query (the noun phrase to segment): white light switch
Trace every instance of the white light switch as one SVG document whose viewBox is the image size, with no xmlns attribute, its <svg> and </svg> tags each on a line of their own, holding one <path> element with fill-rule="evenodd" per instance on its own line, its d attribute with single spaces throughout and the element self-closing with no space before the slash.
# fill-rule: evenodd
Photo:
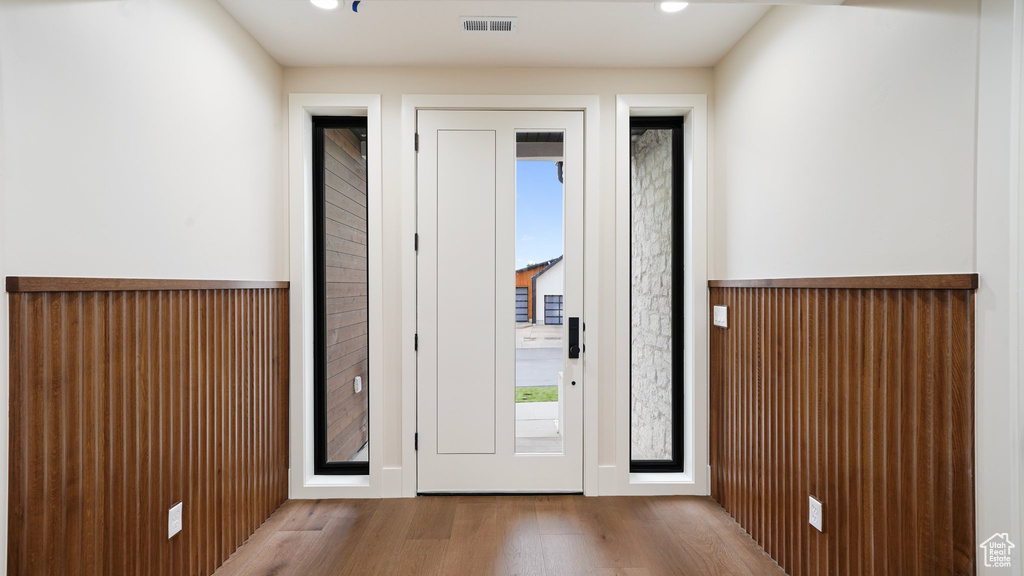
<svg viewBox="0 0 1024 576">
<path fill-rule="evenodd" d="M 168 516 L 168 538 L 170 539 L 182 530 L 183 518 L 183 507 L 181 501 L 170 508 Z"/>
<path fill-rule="evenodd" d="M 714 306 L 713 311 L 713 322 L 715 326 L 726 328 L 728 327 L 728 310 L 726 306 Z"/>
<path fill-rule="evenodd" d="M 361 376 L 356 376 L 354 379 L 354 393 L 360 393 L 362 389 L 362 383 Z"/>
<path fill-rule="evenodd" d="M 809 523 L 820 532 L 823 532 L 823 514 L 822 503 L 817 500 L 813 497 L 809 497 Z"/>
</svg>

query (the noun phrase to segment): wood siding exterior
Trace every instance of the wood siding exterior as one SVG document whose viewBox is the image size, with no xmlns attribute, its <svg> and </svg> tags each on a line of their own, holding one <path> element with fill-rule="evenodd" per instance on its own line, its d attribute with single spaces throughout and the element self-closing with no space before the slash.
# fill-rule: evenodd
<svg viewBox="0 0 1024 576">
<path fill-rule="evenodd" d="M 10 446 L 8 574 L 109 574 L 210 575 L 287 499 L 288 439 L 288 289 L 282 288 L 206 289 L 159 289 L 111 291 L 99 280 L 98 291 L 75 291 L 80 282 L 70 281 L 63 291 L 10 293 Z M 168 510 L 177 502 L 183 502 L 183 531 L 168 540 Z"/>
<path fill-rule="evenodd" d="M 349 129 L 328 129 L 324 131 L 325 171 L 324 208 L 326 244 L 325 257 L 327 291 L 326 312 L 326 383 L 325 400 L 327 436 L 326 441 L 326 456 L 328 462 L 342 462 L 350 460 L 368 440 L 368 388 L 371 384 L 368 371 L 368 303 L 367 200 L 366 163 L 361 154 L 359 139 Z M 357 375 L 362 379 L 362 392 L 354 393 L 354 380 Z"/>
<path fill-rule="evenodd" d="M 533 277 L 546 267 L 547 263 L 536 265 L 521 269 L 516 271 L 516 275 L 515 284 L 517 288 L 527 288 L 527 293 L 528 321 L 535 321 L 534 292 Z"/>
<path fill-rule="evenodd" d="M 974 292 L 962 281 L 959 289 L 902 289 L 859 279 L 852 289 L 838 287 L 768 288 L 742 283 L 710 289 L 710 305 L 728 306 L 728 328 L 711 327 L 711 437 L 712 495 L 791 576 L 862 574 L 975 574 L 974 437 Z M 823 502 L 824 532 L 820 533 L 808 524 L 809 495 Z"/>
<path fill-rule="evenodd" d="M 533 323 L 543 324 L 543 308 L 537 308 L 535 302 L 535 295 L 534 293 L 536 288 L 534 278 L 558 261 L 561 257 L 553 259 L 516 270 L 515 284 L 517 288 L 527 288 L 527 301 L 529 321 Z M 542 315 L 538 318 L 538 311 Z"/>
</svg>

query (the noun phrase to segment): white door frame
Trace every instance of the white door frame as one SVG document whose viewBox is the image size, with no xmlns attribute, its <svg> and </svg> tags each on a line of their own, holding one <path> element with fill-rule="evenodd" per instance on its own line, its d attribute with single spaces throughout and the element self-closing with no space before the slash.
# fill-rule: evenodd
<svg viewBox="0 0 1024 576">
<path fill-rule="evenodd" d="M 487 110 L 581 110 L 584 114 L 584 318 L 588 324 L 584 339 L 591 344 L 591 354 L 584 354 L 584 370 L 586 377 L 583 412 L 584 458 L 584 493 L 590 497 L 598 494 L 598 395 L 599 385 L 597 355 L 600 327 L 598 309 L 598 284 L 599 204 L 600 102 L 598 96 L 456 95 L 403 95 L 401 133 L 402 139 L 402 353 L 402 495 L 409 498 L 416 495 L 417 462 L 413 442 L 417 412 L 416 353 L 411 345 L 416 329 L 416 258 L 413 241 L 416 230 L 417 206 L 417 172 L 414 139 L 416 131 L 416 112 L 420 109 Z"/>
</svg>

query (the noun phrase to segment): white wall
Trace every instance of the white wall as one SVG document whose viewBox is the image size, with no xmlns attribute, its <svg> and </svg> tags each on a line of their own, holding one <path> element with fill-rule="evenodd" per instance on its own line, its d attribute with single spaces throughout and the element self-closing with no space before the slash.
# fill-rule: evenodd
<svg viewBox="0 0 1024 576">
<path fill-rule="evenodd" d="M 5 274 L 78 276 L 280 280 L 287 278 L 286 205 L 283 168 L 284 128 L 281 69 L 217 3 L 207 0 L 135 0 L 128 2 L 100 2 L 85 0 L 5 1 L 0 8 L 0 89 L 4 193 L 3 235 L 8 245 Z"/>
<path fill-rule="evenodd" d="M 971 272 L 974 261 L 974 180 L 978 7 L 975 0 L 895 0 L 886 2 L 849 2 L 843 7 L 774 7 L 716 67 L 714 187 L 711 210 L 711 278 L 743 278 Z"/>
<path fill-rule="evenodd" d="M 615 95 L 620 93 L 639 94 L 711 94 L 712 78 L 710 69 L 555 69 L 509 68 L 373 68 L 312 69 L 290 68 L 285 70 L 285 92 L 290 93 L 350 93 L 382 95 L 382 117 L 384 229 L 383 250 L 384 302 L 400 302 L 402 297 L 402 249 L 408 246 L 407 239 L 402 237 L 402 176 L 401 171 L 403 146 L 411 145 L 409 138 L 402 134 L 401 106 L 403 94 L 598 95 L 600 99 L 600 191 L 601 245 L 596 247 L 601 257 L 599 303 L 602 321 L 598 346 L 600 393 L 600 465 L 615 465 L 615 373 L 614 348 L 615 162 Z M 402 424 L 401 413 L 402 354 L 401 309 L 395 305 L 384 308 L 383 374 L 377 380 L 384 392 L 384 426 L 383 455 L 385 468 L 396 468 L 402 465 Z"/>
<path fill-rule="evenodd" d="M 1022 105 L 1011 84 L 1014 40 L 1020 61 L 1021 36 L 1014 36 L 1014 3 L 1020 15 L 1022 0 L 898 0 L 882 3 L 863 0 L 836 7 L 776 7 L 716 67 L 715 179 L 712 204 L 712 278 L 726 278 L 979 272 L 982 284 L 976 295 L 976 494 L 978 543 L 998 530 L 1020 546 L 1021 474 L 1018 352 L 1007 343 L 1016 342 L 1019 310 L 1015 307 L 1017 263 L 1012 261 L 1018 188 L 1011 185 L 1013 120 L 1011 110 Z M 1018 554 L 1012 574 L 1023 573 Z M 1020 138 L 1019 114 L 1015 137 Z"/>
<path fill-rule="evenodd" d="M 212 0 L 142 0 L 98 2 L 94 0 L 4 0 L 0 5 L 0 276 L 22 275 L 287 280 L 287 207 L 284 180 L 282 69 Z M 7 490 L 8 312 L 6 296 L 0 305 L 0 496 L 0 542 L 7 542 Z M 5 544 L 0 550 L 0 573 L 6 568 Z"/>
</svg>

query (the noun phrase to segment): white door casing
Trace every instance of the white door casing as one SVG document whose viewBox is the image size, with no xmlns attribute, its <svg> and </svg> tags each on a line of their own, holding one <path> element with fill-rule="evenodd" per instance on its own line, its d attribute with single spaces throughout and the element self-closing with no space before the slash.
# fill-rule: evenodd
<svg viewBox="0 0 1024 576">
<path fill-rule="evenodd" d="M 420 239 L 417 257 L 417 427 L 419 442 L 417 457 L 417 492 L 579 492 L 583 490 L 583 359 L 567 359 L 568 321 L 563 326 L 563 379 L 561 431 L 564 451 L 558 454 L 516 454 L 515 429 L 515 203 L 516 133 L 520 131 L 564 131 L 564 187 L 565 317 L 583 317 L 583 112 L 557 111 L 420 110 L 417 115 L 420 150 L 417 161 L 417 231 Z"/>
</svg>

